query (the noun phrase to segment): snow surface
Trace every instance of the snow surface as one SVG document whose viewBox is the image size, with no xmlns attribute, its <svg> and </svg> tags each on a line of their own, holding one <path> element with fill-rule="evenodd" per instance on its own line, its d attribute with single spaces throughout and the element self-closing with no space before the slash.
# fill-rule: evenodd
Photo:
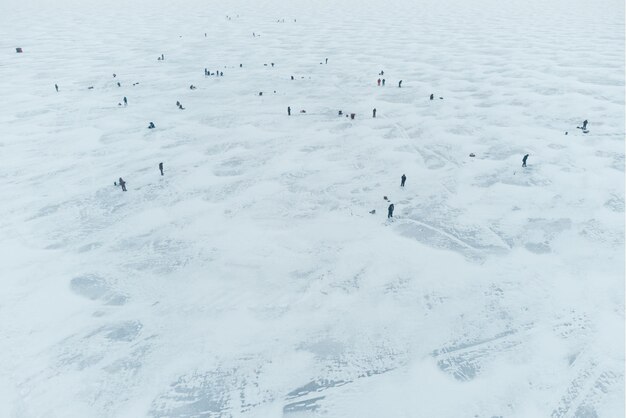
<svg viewBox="0 0 626 418">
<path fill-rule="evenodd" d="M 624 1 L 540 0 L 240 1 L 58 1 L 0 1 L 0 197 L 0 356 L 0 417 L 493 417 L 610 418 L 624 416 Z M 396 205 L 394 221 L 387 221 L 385 195 Z M 203 77 L 204 68 L 223 71 L 224 77 Z M 126 194 L 112 184 L 121 176 L 128 182 Z M 337 115 L 337 110 L 356 113 L 355 121 Z M 589 134 L 575 128 L 588 118 Z M 521 169 L 521 157 L 529 152 L 528 168 Z M 382 69 L 387 86 L 375 85 Z M 403 172 L 408 178 L 405 189 L 398 187 Z M 163 178 L 156 167 L 161 160 L 166 165 Z M 117 106 L 126 95 L 129 107 Z"/>
</svg>

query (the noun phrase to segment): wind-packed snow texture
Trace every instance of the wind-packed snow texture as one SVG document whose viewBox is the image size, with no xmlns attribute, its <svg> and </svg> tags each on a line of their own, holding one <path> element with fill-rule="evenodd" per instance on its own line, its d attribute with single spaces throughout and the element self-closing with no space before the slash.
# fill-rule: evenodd
<svg viewBox="0 0 626 418">
<path fill-rule="evenodd" d="M 624 414 L 624 1 L 543 0 L 237 1 L 4 1 L 0 2 L 0 325 L 0 416 L 13 418 L 136 417 L 481 417 L 615 418 Z M 121 176 L 127 183 L 127 193 L 112 184 Z M 389 202 L 396 204 L 393 222 L 386 219 Z M 575 128 L 588 119 L 588 134 Z"/>
</svg>

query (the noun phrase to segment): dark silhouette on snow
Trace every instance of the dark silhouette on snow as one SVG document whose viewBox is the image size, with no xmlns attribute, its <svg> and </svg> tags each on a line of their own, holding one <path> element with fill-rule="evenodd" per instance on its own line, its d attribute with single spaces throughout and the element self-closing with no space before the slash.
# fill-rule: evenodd
<svg viewBox="0 0 626 418">
<path fill-rule="evenodd" d="M 128 103 L 127 98 L 128 97 L 125 97 L 123 98 L 124 106 L 127 106 Z"/>
<path fill-rule="evenodd" d="M 158 168 L 159 166 L 159 169 L 162 177 L 164 175 L 163 166 L 163 162 L 160 162 Z"/>
<path fill-rule="evenodd" d="M 522 167 L 526 167 L 527 165 L 527 159 L 529 156 L 529 154 L 526 154 L 523 158 L 522 163 Z"/>
<path fill-rule="evenodd" d="M 385 85 L 386 80 L 384 79 L 382 79 L 382 86 L 386 86 Z"/>
<path fill-rule="evenodd" d="M 55 86 L 56 92 L 60 91 L 59 90 L 58 86 L 56 83 Z"/>
<path fill-rule="evenodd" d="M 404 173 L 401 178 L 401 187 L 404 187 L 405 185 L 406 180 L 406 176 Z"/>
<path fill-rule="evenodd" d="M 148 128 L 149 129 L 154 129 L 155 127 L 154 123 L 152 122 L 150 122 Z"/>
<path fill-rule="evenodd" d="M 586 130 L 586 129 L 588 122 L 589 121 L 585 120 L 583 122 L 582 129 L 585 130 Z"/>
<path fill-rule="evenodd" d="M 381 81 L 380 77 L 377 81 L 378 86 L 380 86 L 381 85 Z"/>
<path fill-rule="evenodd" d="M 291 108 L 288 106 L 287 110 L 288 114 L 289 117 L 291 114 Z"/>
<path fill-rule="evenodd" d="M 375 107 L 373 110 L 373 118 L 376 118 L 376 113 L 377 111 Z"/>
<path fill-rule="evenodd" d="M 118 182 L 122 189 L 122 191 L 126 192 L 127 191 L 126 186 L 126 182 L 120 177 L 118 181 Z"/>
<path fill-rule="evenodd" d="M 388 218 L 392 218 L 393 217 L 394 205 L 395 204 L 391 203 L 388 208 Z"/>
<path fill-rule="evenodd" d="M 433 100 L 434 98 L 434 94 L 431 94 L 430 96 L 430 100 Z"/>
<path fill-rule="evenodd" d="M 403 80 L 400 80 L 398 84 L 398 87 L 401 88 Z"/>
</svg>

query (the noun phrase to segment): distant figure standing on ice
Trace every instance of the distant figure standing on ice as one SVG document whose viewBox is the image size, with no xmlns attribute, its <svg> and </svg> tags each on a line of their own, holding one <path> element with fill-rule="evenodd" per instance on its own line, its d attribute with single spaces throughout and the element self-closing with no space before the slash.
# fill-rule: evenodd
<svg viewBox="0 0 626 418">
<path fill-rule="evenodd" d="M 120 87 L 121 87 L 121 83 L 119 82 L 117 82 L 117 86 Z"/>
<path fill-rule="evenodd" d="M 375 107 L 373 110 L 373 118 L 376 118 L 376 113 L 377 111 Z"/>
<path fill-rule="evenodd" d="M 403 80 L 400 80 L 398 84 L 398 87 L 401 88 Z"/>
<path fill-rule="evenodd" d="M 207 68 L 204 69 L 205 77 L 209 75 L 209 72 Z"/>
<path fill-rule="evenodd" d="M 128 97 L 125 97 L 123 98 L 124 106 L 127 106 L 128 103 L 127 98 Z"/>
<path fill-rule="evenodd" d="M 328 62 L 328 58 L 325 58 L 325 64 L 329 63 Z"/>
<path fill-rule="evenodd" d="M 431 94 L 430 96 L 430 100 L 433 100 L 434 98 L 434 94 Z"/>
<path fill-rule="evenodd" d="M 291 108 L 288 106 L 287 110 L 288 114 L 289 117 L 291 114 Z"/>
<path fill-rule="evenodd" d="M 387 80 L 383 79 L 382 80 L 382 86 L 385 86 L 385 81 Z"/>
<path fill-rule="evenodd" d="M 524 155 L 522 162 L 522 167 L 526 167 L 527 165 L 527 159 L 529 156 L 529 154 L 525 154 L 527 155 Z"/>
<path fill-rule="evenodd" d="M 128 191 L 127 190 L 125 184 L 126 186 L 126 182 L 120 177 L 118 181 L 119 184 L 124 192 Z"/>
<path fill-rule="evenodd" d="M 401 178 L 401 187 L 404 187 L 405 185 L 406 180 L 406 176 L 404 173 Z"/>
<path fill-rule="evenodd" d="M 377 81 L 378 86 L 380 86 L 381 85 L 381 81 L 380 77 Z"/>
<path fill-rule="evenodd" d="M 164 175 L 163 166 L 163 162 L 160 162 L 158 166 L 160 171 L 162 177 Z"/>
<path fill-rule="evenodd" d="M 393 217 L 394 205 L 395 204 L 391 203 L 388 208 L 388 219 Z"/>
<path fill-rule="evenodd" d="M 161 60 L 164 60 L 164 56 L 162 53 L 161 58 Z"/>
<path fill-rule="evenodd" d="M 150 122 L 148 128 L 149 129 L 153 129 L 155 128 L 155 124 L 152 122 Z"/>
<path fill-rule="evenodd" d="M 585 130 L 586 130 L 586 129 L 588 122 L 587 120 L 584 120 L 582 125 L 582 129 Z"/>
<path fill-rule="evenodd" d="M 382 76 L 383 74 L 384 76 L 384 71 L 380 70 L 382 71 L 378 74 Z"/>
<path fill-rule="evenodd" d="M 59 90 L 58 86 L 56 83 L 55 86 L 56 92 L 60 91 Z"/>
</svg>

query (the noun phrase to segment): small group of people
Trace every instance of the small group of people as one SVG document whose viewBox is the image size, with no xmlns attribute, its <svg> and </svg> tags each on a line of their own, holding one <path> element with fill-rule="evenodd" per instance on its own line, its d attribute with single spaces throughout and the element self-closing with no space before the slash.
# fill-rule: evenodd
<svg viewBox="0 0 626 418">
<path fill-rule="evenodd" d="M 179 101 L 176 102 L 177 107 L 181 110 L 184 110 L 185 109 Z"/>
<path fill-rule="evenodd" d="M 115 181 L 114 184 L 116 186 L 120 186 L 123 192 L 127 192 L 126 183 L 126 182 L 121 176 L 116 183 Z M 158 168 L 160 172 L 160 175 L 163 176 L 164 174 L 164 164 L 165 163 L 161 162 L 158 164 Z"/>
<path fill-rule="evenodd" d="M 164 56 L 162 53 L 160 57 L 159 56 L 157 60 L 162 61 L 164 60 Z"/>
<path fill-rule="evenodd" d="M 395 207 L 395 206 L 391 201 L 388 207 L 388 219 L 393 218 L 393 214 Z M 407 178 L 405 174 L 404 173 L 401 177 L 401 187 L 405 187 L 406 180 Z M 383 196 L 385 200 L 388 200 L 387 196 Z M 374 214 L 375 210 L 370 212 L 370 213 Z"/>
<path fill-rule="evenodd" d="M 377 81 L 378 86 L 381 86 L 381 82 L 383 87 L 384 85 L 385 87 L 386 80 L 384 79 L 379 78 Z"/>
<path fill-rule="evenodd" d="M 219 76 L 223 76 L 223 72 L 218 71 L 220 70 L 215 71 L 215 73 L 211 73 L 206 67 L 204 70 L 205 77 L 208 76 L 213 76 L 211 75 Z M 240 63 L 240 67 L 242 66 Z"/>
</svg>

